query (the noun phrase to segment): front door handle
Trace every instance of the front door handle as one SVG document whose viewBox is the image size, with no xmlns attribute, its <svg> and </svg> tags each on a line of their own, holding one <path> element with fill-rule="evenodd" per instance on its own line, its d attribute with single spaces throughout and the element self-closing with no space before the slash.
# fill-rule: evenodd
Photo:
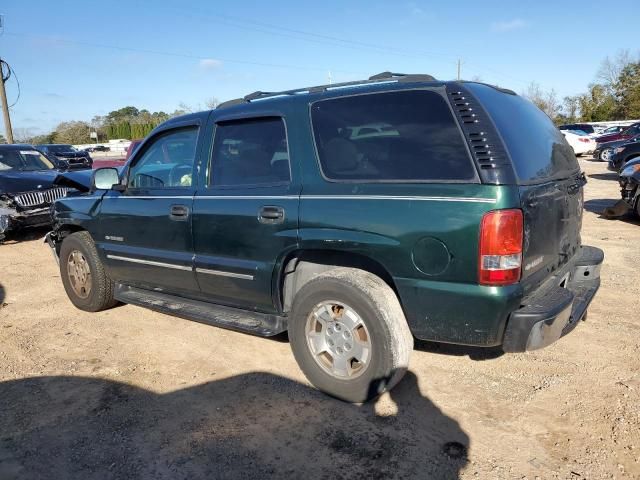
<svg viewBox="0 0 640 480">
<path fill-rule="evenodd" d="M 186 221 L 189 216 L 189 207 L 182 205 L 172 205 L 170 208 L 170 212 L 169 217 L 171 220 L 178 221 Z"/>
<path fill-rule="evenodd" d="M 267 224 L 276 224 L 283 223 L 285 218 L 285 213 L 284 208 L 276 206 L 263 206 L 260 210 L 258 215 L 258 219 L 260 223 Z"/>
</svg>

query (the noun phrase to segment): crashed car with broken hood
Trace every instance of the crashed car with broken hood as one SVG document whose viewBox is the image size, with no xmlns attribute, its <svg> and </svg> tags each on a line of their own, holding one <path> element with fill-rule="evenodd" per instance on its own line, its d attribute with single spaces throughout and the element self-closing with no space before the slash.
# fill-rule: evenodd
<svg viewBox="0 0 640 480">
<path fill-rule="evenodd" d="M 0 241 L 4 240 L 9 233 L 25 228 L 48 225 L 51 223 L 50 206 L 56 200 L 67 195 L 71 190 L 70 185 L 62 185 L 57 182 L 61 174 L 55 167 L 51 160 L 30 145 L 0 145 Z"/>
</svg>

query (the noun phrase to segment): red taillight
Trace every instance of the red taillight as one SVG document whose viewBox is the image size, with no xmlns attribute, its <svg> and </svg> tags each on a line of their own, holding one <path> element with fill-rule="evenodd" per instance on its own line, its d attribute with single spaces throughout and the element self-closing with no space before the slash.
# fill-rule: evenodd
<svg viewBox="0 0 640 480">
<path fill-rule="evenodd" d="M 523 227 L 523 211 L 516 209 L 490 211 L 484 215 L 481 222 L 479 248 L 479 283 L 483 285 L 506 285 L 518 282 L 520 278 L 522 259 Z"/>
<path fill-rule="evenodd" d="M 579 138 L 578 140 L 585 143 L 589 143 L 589 139 L 583 138 Z"/>
</svg>

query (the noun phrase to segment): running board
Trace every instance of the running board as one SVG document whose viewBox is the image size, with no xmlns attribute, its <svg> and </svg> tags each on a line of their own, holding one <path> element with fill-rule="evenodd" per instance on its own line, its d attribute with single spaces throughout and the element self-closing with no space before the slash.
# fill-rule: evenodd
<svg viewBox="0 0 640 480">
<path fill-rule="evenodd" d="M 185 298 L 161 292 L 138 288 L 123 284 L 117 283 L 115 287 L 114 296 L 120 302 L 144 307 L 170 315 L 180 317 L 202 323 L 264 337 L 274 336 L 287 330 L 287 321 L 286 317 L 243 310 Z"/>
</svg>

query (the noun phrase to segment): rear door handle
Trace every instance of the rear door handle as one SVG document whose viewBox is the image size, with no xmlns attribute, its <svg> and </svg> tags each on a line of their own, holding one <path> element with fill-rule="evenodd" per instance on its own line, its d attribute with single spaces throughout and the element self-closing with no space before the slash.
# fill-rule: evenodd
<svg viewBox="0 0 640 480">
<path fill-rule="evenodd" d="M 258 219 L 260 223 L 267 224 L 274 224 L 283 223 L 285 218 L 285 213 L 284 208 L 276 206 L 263 206 L 260 210 L 258 215 Z"/>
<path fill-rule="evenodd" d="M 170 212 L 169 216 L 171 220 L 178 221 L 186 221 L 189 216 L 189 208 L 184 205 L 172 205 L 170 208 Z"/>
</svg>

